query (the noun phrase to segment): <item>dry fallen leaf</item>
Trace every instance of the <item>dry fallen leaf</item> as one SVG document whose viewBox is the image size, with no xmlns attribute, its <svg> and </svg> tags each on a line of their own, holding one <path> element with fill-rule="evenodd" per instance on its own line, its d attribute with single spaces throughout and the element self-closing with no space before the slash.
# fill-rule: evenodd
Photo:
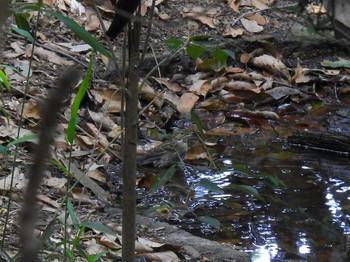
<svg viewBox="0 0 350 262">
<path fill-rule="evenodd" d="M 240 0 L 228 0 L 228 4 L 232 10 L 233 9 L 235 12 L 239 12 L 240 2 Z"/>
<path fill-rule="evenodd" d="M 244 30 L 242 29 L 233 29 L 232 27 L 228 27 L 228 29 L 227 27 L 223 34 L 223 36 L 230 36 L 234 38 L 238 36 L 240 36 L 244 34 Z"/>
<path fill-rule="evenodd" d="M 264 54 L 260 56 L 252 58 L 250 61 L 253 65 L 257 67 L 265 70 L 273 74 L 279 74 L 289 80 L 291 79 L 288 68 L 287 68 L 281 60 L 277 59 L 272 56 Z"/>
<path fill-rule="evenodd" d="M 264 27 L 258 24 L 255 20 L 251 20 L 243 18 L 242 17 L 241 22 L 243 26 L 247 31 L 251 33 L 255 33 L 262 32 L 264 29 Z"/>
<path fill-rule="evenodd" d="M 184 93 L 180 98 L 179 103 L 177 106 L 178 111 L 181 113 L 186 113 L 190 112 L 199 98 L 198 96 L 192 93 L 186 92 L 188 93 Z"/>
<path fill-rule="evenodd" d="M 213 8 L 209 9 L 204 8 L 200 7 L 195 7 L 191 9 L 185 8 L 183 12 L 181 13 L 183 18 L 191 18 L 195 20 L 199 21 L 204 24 L 207 25 L 212 28 L 215 28 L 214 18 L 217 14 L 218 16 L 218 9 Z"/>
</svg>

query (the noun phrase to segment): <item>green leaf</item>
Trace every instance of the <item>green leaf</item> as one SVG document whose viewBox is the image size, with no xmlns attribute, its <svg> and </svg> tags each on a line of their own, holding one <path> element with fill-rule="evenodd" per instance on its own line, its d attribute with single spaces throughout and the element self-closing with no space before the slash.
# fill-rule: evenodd
<svg viewBox="0 0 350 262">
<path fill-rule="evenodd" d="M 43 9 L 42 11 L 47 13 L 55 17 L 62 22 L 70 29 L 81 39 L 86 43 L 106 57 L 111 58 L 111 56 L 109 52 L 98 42 L 98 40 L 89 33 L 82 27 L 73 20 L 61 14 L 51 10 Z"/>
<path fill-rule="evenodd" d="M 202 62 L 197 65 L 197 69 L 201 71 L 210 71 L 219 72 L 225 68 L 227 67 L 226 61 L 223 62 L 214 58 L 205 58 L 207 59 L 203 59 Z"/>
<path fill-rule="evenodd" d="M 220 49 L 215 49 L 211 51 L 210 52 L 210 53 L 214 59 L 222 64 L 226 64 L 227 59 L 228 55 L 227 54 L 224 50 Z"/>
<path fill-rule="evenodd" d="M 323 60 L 325 61 L 321 62 L 321 65 L 326 67 L 337 68 L 350 68 L 350 61 L 346 60 L 337 61 Z"/>
<path fill-rule="evenodd" d="M 1 69 L 0 71 L 0 82 L 2 82 L 5 87 L 9 92 L 10 90 L 10 85 L 7 78 L 5 74 Z"/>
<path fill-rule="evenodd" d="M 202 46 L 206 46 L 210 45 L 210 41 L 211 37 L 210 36 L 200 35 L 195 35 L 197 36 L 193 36 L 189 38 L 189 43 L 193 44 L 197 44 Z"/>
<path fill-rule="evenodd" d="M 30 33 L 30 26 L 28 20 L 30 16 L 29 13 L 18 13 L 16 14 L 15 15 L 15 20 L 17 27 L 26 31 L 29 33 Z"/>
<path fill-rule="evenodd" d="M 36 134 L 30 134 L 25 136 L 24 136 L 13 141 L 7 144 L 6 147 L 9 148 L 14 145 L 18 144 L 32 140 L 34 140 L 38 138 L 38 135 Z"/>
<path fill-rule="evenodd" d="M 40 237 L 40 242 L 43 243 L 47 243 L 49 239 L 55 231 L 57 228 L 56 224 L 56 220 L 54 219 L 55 220 L 51 220 L 49 224 L 48 224 L 43 232 Z"/>
<path fill-rule="evenodd" d="M 198 45 L 190 44 L 189 44 L 186 49 L 186 53 L 190 58 L 195 59 L 202 55 L 204 52 L 205 54 L 206 48 L 203 47 Z"/>
<path fill-rule="evenodd" d="M 235 53 L 233 51 L 226 49 L 222 49 L 222 51 L 226 53 L 228 57 L 232 57 L 230 58 L 235 59 Z"/>
<path fill-rule="evenodd" d="M 204 187 L 205 188 L 213 192 L 222 193 L 223 191 L 223 189 L 221 188 L 216 184 L 207 179 L 203 178 L 205 179 L 201 179 L 197 185 L 198 186 Z"/>
<path fill-rule="evenodd" d="M 90 221 L 85 221 L 80 224 L 88 228 L 93 229 L 100 232 L 107 234 L 111 234 L 111 235 L 115 234 L 115 233 L 111 228 L 100 223 L 98 223 Z"/>
<path fill-rule="evenodd" d="M 69 122 L 67 129 L 67 139 L 69 144 L 72 145 L 74 140 L 75 134 L 76 129 L 75 129 L 78 112 L 81 102 L 85 95 L 87 89 L 89 85 L 91 75 L 93 58 L 91 55 L 89 64 L 83 81 L 81 84 L 75 97 L 71 108 L 71 114 Z"/>
<path fill-rule="evenodd" d="M 80 226 L 79 220 L 78 219 L 74 211 L 73 205 L 72 204 L 69 198 L 67 198 L 67 207 L 68 213 L 70 217 L 72 220 L 74 226 L 76 230 L 78 230 Z"/>
<path fill-rule="evenodd" d="M 32 43 L 34 43 L 34 39 L 32 35 L 27 31 L 19 28 L 15 25 L 11 25 L 11 29 L 20 35 L 24 37 Z"/>
<path fill-rule="evenodd" d="M 193 122 L 194 122 L 201 137 L 204 137 L 204 129 L 201 121 L 198 115 L 192 111 L 191 112 L 191 118 Z"/>
<path fill-rule="evenodd" d="M 201 216 L 197 218 L 201 221 L 201 222 L 209 225 L 219 230 L 221 226 L 221 225 L 220 221 L 214 218 L 207 216 Z"/>
<path fill-rule="evenodd" d="M 264 202 L 265 202 L 265 200 L 254 187 L 246 185 L 230 185 L 226 188 L 228 189 L 240 191 L 254 196 L 256 198 Z"/>
<path fill-rule="evenodd" d="M 164 171 L 160 174 L 159 175 L 160 178 L 157 181 L 153 182 L 152 180 L 152 184 L 150 188 L 150 192 L 154 192 L 159 189 L 163 186 L 174 176 L 176 169 L 176 165 L 172 165 L 170 168 Z"/>
<path fill-rule="evenodd" d="M 168 48 L 174 51 L 176 51 L 180 46 L 184 44 L 185 43 L 181 40 L 174 38 L 169 38 L 164 41 Z"/>
</svg>

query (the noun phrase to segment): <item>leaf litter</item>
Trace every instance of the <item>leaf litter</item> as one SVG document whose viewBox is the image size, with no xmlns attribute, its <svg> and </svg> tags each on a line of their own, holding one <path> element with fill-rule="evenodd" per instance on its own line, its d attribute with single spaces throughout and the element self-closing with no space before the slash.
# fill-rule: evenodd
<svg viewBox="0 0 350 262">
<path fill-rule="evenodd" d="M 258 133 L 262 129 L 271 129 L 271 124 L 279 127 L 279 132 L 287 137 L 291 133 L 283 129 L 286 121 L 289 129 L 303 129 L 315 126 L 313 120 L 303 117 L 315 111 L 313 101 L 329 104 L 342 102 L 346 105 L 350 104 L 349 93 L 346 89 L 349 79 L 347 68 L 349 63 L 345 56 L 340 59 L 322 59 L 316 66 L 311 66 L 300 57 L 292 53 L 284 54 L 283 46 L 277 47 L 274 42 L 268 39 L 249 40 L 237 58 L 211 70 L 203 67 L 177 69 L 169 74 L 160 74 L 149 79 L 141 91 L 140 102 L 141 119 L 140 126 L 144 133 L 150 132 L 155 128 L 164 128 L 170 119 L 189 119 L 189 112 L 195 112 L 204 125 L 204 131 L 207 136 L 217 137 Z M 95 82 L 88 92 L 88 105 L 81 108 L 78 132 L 72 149 L 73 161 L 70 165 L 76 178 L 85 177 L 79 181 L 83 190 L 72 191 L 72 196 L 77 202 L 96 204 L 95 197 L 107 203 L 110 201 L 109 182 L 98 168 L 89 170 L 86 177 L 81 169 L 95 162 L 107 167 L 121 156 L 120 146 L 114 145 L 105 150 L 112 139 L 119 137 L 121 130 L 118 119 L 121 109 L 121 98 L 118 87 L 102 78 Z M 263 12 L 254 14 L 242 15 L 253 7 L 260 10 L 268 9 L 273 1 L 233 1 L 208 8 L 199 5 L 198 1 L 189 1 L 189 6 L 184 7 L 174 1 L 155 1 L 160 20 L 183 19 L 190 22 L 182 24 L 188 34 L 181 34 L 177 31 L 169 32 L 167 26 L 160 28 L 164 36 L 169 36 L 182 38 L 192 34 L 214 33 L 225 44 L 219 48 L 232 47 L 231 38 L 236 39 L 243 35 L 253 36 L 265 31 L 268 21 Z M 48 17 L 49 26 L 40 39 L 45 44 L 35 48 L 32 54 L 30 45 L 11 36 L 7 40 L 10 45 L 4 51 L 4 61 L 18 70 L 8 74 L 11 86 L 22 89 L 24 76 L 28 74 L 33 75 L 33 82 L 40 91 L 52 86 L 54 76 L 59 75 L 59 67 L 73 64 L 72 57 L 85 62 L 90 50 L 82 41 L 78 42 L 68 30 L 55 27 Z M 1 141 L 4 146 L 15 139 L 18 109 L 10 105 L 24 97 L 13 90 L 4 94 L 5 107 L 10 113 L 10 123 L 1 125 Z M 64 189 L 66 178 L 56 172 L 49 172 L 43 187 L 44 194 L 39 197 L 41 203 L 49 208 L 57 208 L 57 192 Z M 178 261 L 177 251 L 173 252 L 171 247 L 168 251 L 156 252 L 160 245 L 165 245 L 141 239 L 143 256 L 160 261 Z M 28 99 L 24 105 L 24 115 L 27 120 L 25 128 L 20 131 L 35 132 L 40 116 L 37 109 L 39 101 Z M 119 243 L 109 242 L 108 237 L 95 234 L 89 236 L 87 231 L 85 242 L 89 250 L 111 249 L 120 250 Z M 209 159 L 206 151 L 203 145 L 191 145 L 184 154 L 184 159 L 189 161 Z M 67 2 L 54 2 L 50 5 L 76 19 L 79 13 L 84 17 L 84 10 L 78 5 L 68 7 Z M 60 156 L 67 155 L 69 148 L 63 140 L 57 137 L 58 142 L 55 148 L 56 160 L 67 166 Z M 78 23 L 94 33 L 101 32 L 96 19 L 90 16 L 89 20 L 77 19 Z M 143 154 L 147 155 L 148 150 L 154 150 L 153 144 L 162 147 L 162 139 L 152 137 L 142 145 Z M 15 173 L 15 192 L 20 190 L 24 183 L 23 170 L 18 169 Z M 87 216 L 83 213 L 92 213 L 96 208 L 83 204 L 75 207 L 82 218 Z M 2 173 L 0 179 L 0 190 L 8 190 L 8 174 Z M 223 13 L 231 9 L 233 20 L 239 18 L 239 23 L 229 21 Z M 45 43 L 62 47 L 62 53 L 46 47 Z M 143 1 L 142 14 L 146 16 L 146 11 L 150 6 L 150 1 Z M 331 90 L 326 86 L 332 82 L 341 86 L 336 90 Z M 35 57 L 32 69 L 28 66 L 28 58 L 31 54 Z M 151 40 L 161 53 L 164 47 L 158 45 L 156 36 Z M 107 4 L 99 8 L 107 13 L 111 12 Z M 175 73 L 185 75 L 177 80 L 172 80 Z M 18 161 L 30 164 L 29 160 L 20 156 Z M 99 58 L 96 63 L 103 67 L 106 62 Z M 165 4 L 179 6 L 177 10 L 171 9 Z M 160 15 L 161 13 L 169 15 L 170 19 Z M 167 113 L 163 112 L 165 108 L 172 108 Z M 27 141 L 27 147 L 31 146 L 32 141 Z M 40 99 L 47 91 L 41 91 Z M 12 63 L 13 58 L 18 59 L 16 63 Z M 104 21 L 108 24 L 108 14 Z M 48 189 L 58 190 L 50 193 Z M 62 116 L 68 115 L 68 109 Z M 25 153 L 25 147 L 19 147 Z M 69 40 L 62 43 L 62 38 Z M 286 59 L 282 56 L 292 56 Z M 175 66 L 181 67 L 181 62 Z"/>
</svg>

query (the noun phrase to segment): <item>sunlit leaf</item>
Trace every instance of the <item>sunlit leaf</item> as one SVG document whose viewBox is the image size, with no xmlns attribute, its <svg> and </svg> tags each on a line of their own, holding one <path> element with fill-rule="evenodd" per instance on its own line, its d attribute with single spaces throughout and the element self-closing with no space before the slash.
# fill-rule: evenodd
<svg viewBox="0 0 350 262">
<path fill-rule="evenodd" d="M 205 223 L 219 230 L 221 226 L 221 225 L 220 221 L 214 218 L 207 216 L 201 216 L 197 218 L 203 223 Z"/>
</svg>

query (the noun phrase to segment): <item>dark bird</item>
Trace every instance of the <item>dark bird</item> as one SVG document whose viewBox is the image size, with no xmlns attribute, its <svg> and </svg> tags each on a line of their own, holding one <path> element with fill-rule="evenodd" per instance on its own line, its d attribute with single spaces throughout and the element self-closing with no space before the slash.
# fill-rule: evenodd
<svg viewBox="0 0 350 262">
<path fill-rule="evenodd" d="M 109 28 L 106 33 L 108 37 L 114 38 L 120 33 L 121 33 L 124 28 L 129 21 L 132 16 L 132 15 L 136 10 L 140 3 L 140 0 L 119 0 L 116 5 L 116 12 L 112 22 Z"/>
</svg>

